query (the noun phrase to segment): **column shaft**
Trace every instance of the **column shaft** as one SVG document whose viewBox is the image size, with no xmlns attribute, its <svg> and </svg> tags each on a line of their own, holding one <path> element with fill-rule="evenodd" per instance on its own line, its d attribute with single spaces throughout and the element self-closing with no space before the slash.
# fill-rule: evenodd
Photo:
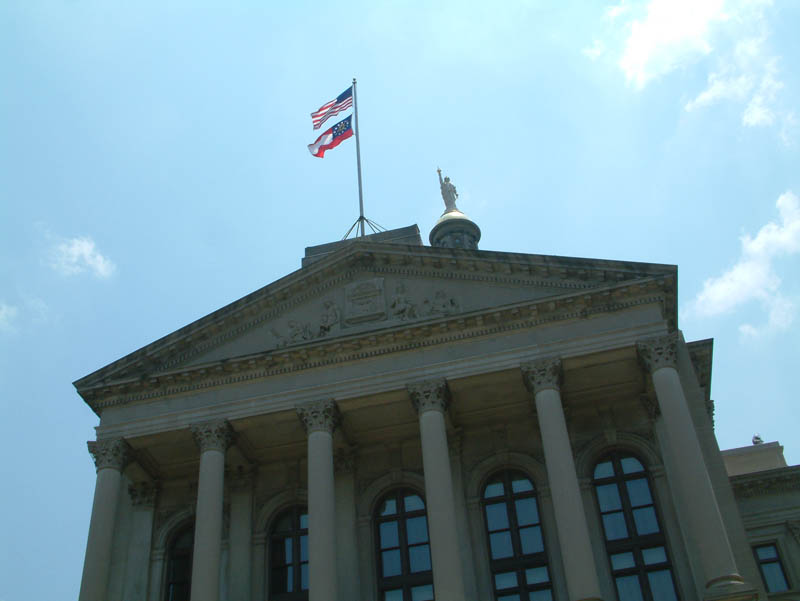
<svg viewBox="0 0 800 601">
<path fill-rule="evenodd" d="M 230 561 L 229 596 L 231 601 L 250 601 L 252 577 L 251 573 L 252 537 L 252 482 L 246 478 L 237 483 L 237 488 L 231 491 L 230 510 L 230 531 L 229 535 Z"/>
<path fill-rule="evenodd" d="M 559 391 L 551 388 L 536 392 L 535 399 L 549 484 L 552 496 L 557 528 L 566 577 L 569 596 L 572 601 L 602 598 L 583 505 Z"/>
<path fill-rule="evenodd" d="M 309 550 L 309 601 L 333 601 L 338 595 L 336 564 L 335 511 L 335 496 L 332 433 L 318 430 L 310 433 L 308 437 L 308 472 Z"/>
<path fill-rule="evenodd" d="M 191 596 L 191 601 L 219 601 L 219 587 L 223 507 L 225 453 L 217 449 L 208 449 L 201 454 L 200 462 L 193 556 Z"/>
<path fill-rule="evenodd" d="M 457 528 L 455 502 L 444 412 L 448 401 L 446 383 L 443 379 L 416 384 L 409 387 L 412 399 L 419 413 L 420 430 L 429 532 L 435 596 L 438 601 L 463 601 L 466 597 Z"/>
<path fill-rule="evenodd" d="M 79 601 L 106 601 L 116 515 L 122 476 L 122 470 L 127 462 L 128 448 L 122 438 L 108 441 L 89 442 L 89 451 L 93 456 L 97 470 L 96 484 L 79 596 Z"/>
</svg>

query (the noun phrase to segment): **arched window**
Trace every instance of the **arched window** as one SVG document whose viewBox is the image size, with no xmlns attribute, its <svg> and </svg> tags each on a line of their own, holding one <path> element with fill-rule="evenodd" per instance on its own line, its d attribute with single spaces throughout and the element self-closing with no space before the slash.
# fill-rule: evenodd
<svg viewBox="0 0 800 601">
<path fill-rule="evenodd" d="M 192 556 L 194 540 L 194 526 L 192 525 L 178 532 L 174 537 L 169 547 L 167 561 L 165 601 L 190 601 L 192 563 Z"/>
<path fill-rule="evenodd" d="M 309 577 L 308 570 L 308 522 L 307 507 L 295 506 L 279 515 L 274 522 L 270 534 L 270 598 L 285 600 L 304 600 L 308 598 Z"/>
<path fill-rule="evenodd" d="M 677 601 L 677 594 L 665 539 L 651 491 L 648 475 L 640 461 L 628 453 L 614 451 L 595 466 L 593 482 L 603 525 L 609 559 L 619 601 Z"/>
<path fill-rule="evenodd" d="M 487 533 L 494 593 L 496 601 L 552 601 L 552 588 L 535 489 L 531 480 L 521 472 L 506 470 L 492 476 L 483 489 L 482 502 Z"/>
<path fill-rule="evenodd" d="M 382 498 L 378 504 L 374 518 L 378 576 L 379 601 L 430 601 L 434 600 L 433 591 L 431 561 L 425 504 L 421 496 L 411 489 L 394 490 Z"/>
</svg>

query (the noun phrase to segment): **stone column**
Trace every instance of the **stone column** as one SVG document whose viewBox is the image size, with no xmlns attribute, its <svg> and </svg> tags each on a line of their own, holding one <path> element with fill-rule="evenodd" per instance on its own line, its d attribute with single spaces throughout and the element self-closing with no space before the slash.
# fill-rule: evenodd
<svg viewBox="0 0 800 601">
<path fill-rule="evenodd" d="M 228 422 L 221 420 L 192 425 L 191 430 L 201 453 L 200 458 L 192 569 L 191 601 L 219 601 L 220 585 L 221 542 L 223 525 L 223 512 L 225 453 L 232 440 L 233 432 Z"/>
<path fill-rule="evenodd" d="M 339 579 L 339 599 L 355 600 L 359 598 L 361 585 L 360 576 L 357 531 L 355 477 L 355 464 L 356 460 L 354 452 L 350 450 L 335 455 L 336 525 L 336 540 L 340 551 L 337 555 L 337 565 L 339 573 L 348 577 Z"/>
<path fill-rule="evenodd" d="M 88 442 L 88 448 L 93 457 L 97 471 L 96 484 L 79 596 L 79 601 L 105 601 L 106 598 L 116 514 L 121 484 L 122 472 L 129 459 L 129 447 L 122 438 Z"/>
<path fill-rule="evenodd" d="M 445 412 L 449 403 L 449 396 L 446 382 L 444 378 L 408 385 L 408 391 L 419 416 L 428 521 L 435 594 L 437 601 L 462 601 L 466 598 L 461 560 L 461 551 L 458 538 L 455 501 L 445 422 Z"/>
<path fill-rule="evenodd" d="M 153 529 L 154 513 L 158 487 L 152 483 L 139 483 L 128 488 L 132 504 L 132 524 L 123 587 L 123 601 L 140 601 L 147 598 L 150 566 L 151 561 L 150 557 Z"/>
<path fill-rule="evenodd" d="M 338 600 L 337 561 L 337 552 L 335 530 L 336 523 L 333 451 L 333 432 L 340 420 L 339 409 L 332 399 L 314 401 L 298 406 L 297 411 L 306 428 L 308 436 L 308 515 L 309 523 L 308 532 L 309 562 L 309 601 L 334 601 Z"/>
<path fill-rule="evenodd" d="M 535 404 L 542 440 L 549 485 L 552 496 L 559 539 L 565 572 L 569 599 L 573 601 L 602 599 L 590 537 L 560 395 L 561 363 L 559 358 L 546 358 L 521 365 L 526 385 L 535 396 Z"/>
<path fill-rule="evenodd" d="M 667 474 L 669 481 L 676 487 L 687 502 L 683 512 L 687 522 L 685 526 L 697 545 L 704 575 L 705 585 L 704 598 L 737 601 L 757 598 L 757 592 L 739 576 L 730 544 L 705 463 L 697 434 L 676 366 L 679 337 L 676 333 L 647 339 L 638 344 L 639 355 L 651 375 L 663 421 L 665 450 L 673 458 L 671 470 Z"/>
<path fill-rule="evenodd" d="M 252 517 L 253 495 L 253 473 L 249 471 L 230 479 L 230 519 L 229 542 L 229 600 L 234 601 L 249 601 L 251 596 L 252 573 Z"/>
</svg>

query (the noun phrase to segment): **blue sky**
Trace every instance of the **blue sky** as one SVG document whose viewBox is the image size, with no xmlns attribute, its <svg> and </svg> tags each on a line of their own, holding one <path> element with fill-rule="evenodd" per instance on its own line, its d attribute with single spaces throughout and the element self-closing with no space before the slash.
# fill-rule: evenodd
<svg viewBox="0 0 800 601">
<path fill-rule="evenodd" d="M 436 174 L 439 165 L 459 188 L 459 206 L 483 228 L 482 249 L 667 263 L 679 265 L 680 324 L 688 340 L 715 338 L 712 396 L 716 402 L 716 432 L 722 448 L 748 445 L 753 434 L 784 443 L 788 463 L 800 463 L 796 383 L 800 300 L 800 80 L 798 76 L 800 3 L 756 0 L 649 0 L 613 2 L 351 2 L 334 4 L 243 2 L 111 2 L 11 0 L 0 4 L 0 390 L 3 494 L 0 498 L 0 601 L 76 598 L 95 475 L 85 445 L 98 421 L 75 393 L 70 382 L 298 268 L 304 247 L 339 239 L 359 214 L 353 140 L 317 160 L 305 148 L 315 137 L 308 114 L 358 79 L 366 215 L 388 229 L 418 223 L 425 237 L 443 209 Z"/>
</svg>

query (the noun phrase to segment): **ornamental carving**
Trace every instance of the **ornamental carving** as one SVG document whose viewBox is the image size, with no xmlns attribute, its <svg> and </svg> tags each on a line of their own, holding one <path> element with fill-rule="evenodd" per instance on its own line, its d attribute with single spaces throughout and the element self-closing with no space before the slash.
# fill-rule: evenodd
<svg viewBox="0 0 800 601">
<path fill-rule="evenodd" d="M 355 462 L 356 458 L 354 452 L 347 450 L 342 450 L 334 454 L 334 468 L 336 473 L 352 473 L 355 469 Z"/>
<path fill-rule="evenodd" d="M 142 482 L 135 484 L 131 484 L 128 489 L 132 505 L 135 507 L 154 507 L 158 491 L 158 487 L 156 483 Z"/>
<path fill-rule="evenodd" d="M 560 391 L 561 376 L 562 374 L 560 357 L 549 357 L 521 364 L 521 368 L 524 380 L 526 386 L 534 395 L 542 391 L 549 389 Z"/>
<path fill-rule="evenodd" d="M 443 413 L 447 410 L 450 400 L 449 392 L 445 378 L 441 378 L 408 384 L 407 388 L 413 404 L 416 411 L 420 414 L 430 410 L 438 411 Z"/>
<path fill-rule="evenodd" d="M 200 449 L 201 453 L 210 450 L 215 450 L 225 452 L 233 441 L 234 433 L 229 423 L 225 420 L 218 420 L 191 425 L 191 432 L 196 443 Z"/>
<path fill-rule="evenodd" d="M 297 406 L 296 410 L 305 427 L 308 434 L 317 431 L 327 432 L 332 434 L 341 421 L 341 415 L 337 405 L 333 399 L 323 399 L 325 400 L 310 401 Z"/>
<path fill-rule="evenodd" d="M 122 471 L 128 463 L 130 458 L 130 448 L 123 438 L 116 438 L 116 439 L 93 441 L 87 442 L 88 449 L 93 458 L 97 471 L 106 468 L 110 468 Z"/>
<path fill-rule="evenodd" d="M 666 367 L 670 367 L 675 368 L 677 364 L 677 353 L 678 333 L 674 332 L 667 335 L 655 337 L 643 340 L 637 343 L 640 358 L 649 372 L 652 373 L 659 369 Z"/>
<path fill-rule="evenodd" d="M 373 278 L 356 282 L 345 287 L 345 323 L 352 324 L 381 320 L 386 318 L 386 303 L 384 293 L 384 278 Z"/>
</svg>

